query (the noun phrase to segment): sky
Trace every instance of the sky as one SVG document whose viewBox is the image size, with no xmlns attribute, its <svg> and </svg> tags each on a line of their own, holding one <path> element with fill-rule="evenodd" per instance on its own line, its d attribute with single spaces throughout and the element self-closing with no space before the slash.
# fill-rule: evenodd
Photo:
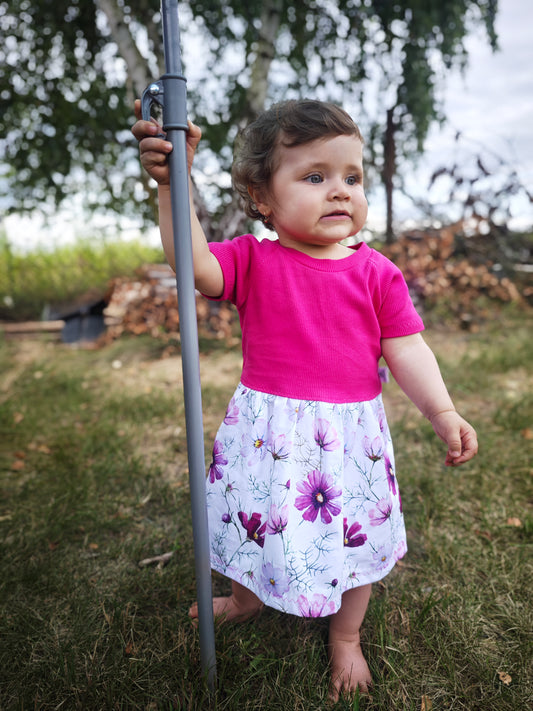
<svg viewBox="0 0 533 711">
<path fill-rule="evenodd" d="M 448 74 L 444 94 L 444 111 L 447 120 L 444 127 L 433 126 L 426 142 L 426 150 L 418 169 L 407 182 L 407 188 L 416 193 L 418 185 L 425 188 L 434 169 L 444 164 L 461 159 L 455 139 L 456 132 L 461 131 L 461 151 L 465 154 L 475 150 L 486 156 L 495 155 L 516 170 L 521 181 L 533 195 L 533 46 L 531 30 L 533 23 L 533 2 L 521 0 L 500 0 L 496 22 L 499 50 L 493 53 L 484 32 L 467 37 L 466 46 L 469 53 L 468 68 L 463 77 L 458 71 Z M 533 206 L 523 198 L 512 204 L 516 226 L 533 225 Z M 408 218 L 410 206 L 407 202 L 397 217 Z M 497 160 L 491 163 L 497 167 Z"/>
<path fill-rule="evenodd" d="M 448 75 L 444 91 L 444 113 L 447 119 L 445 127 L 433 126 L 425 145 L 426 150 L 418 165 L 406 178 L 406 188 L 409 193 L 426 195 L 429 178 L 435 169 L 456 160 L 460 161 L 470 152 L 479 151 L 486 156 L 496 156 L 516 170 L 522 182 L 533 195 L 533 47 L 531 31 L 533 24 L 533 2 L 529 0 L 499 0 L 499 9 L 496 22 L 499 50 L 493 54 L 486 37 L 481 31 L 467 38 L 468 66 L 464 76 L 455 70 Z M 39 219 L 9 217 L 3 222 L 10 243 L 30 249 L 43 244 L 60 244 L 79 233 L 79 226 L 65 215 L 60 215 L 48 230 Z M 518 229 L 533 225 L 533 206 L 523 198 L 512 203 L 513 220 L 511 226 Z M 379 197 L 370 199 L 369 221 L 376 228 L 384 225 L 384 202 Z M 394 216 L 402 222 L 417 216 L 410 201 L 398 197 Z M 98 223 L 87 225 L 87 235 L 91 237 Z M 454 139 L 458 130 L 462 136 L 460 148 Z M 436 195 L 437 202 L 443 196 Z"/>
</svg>

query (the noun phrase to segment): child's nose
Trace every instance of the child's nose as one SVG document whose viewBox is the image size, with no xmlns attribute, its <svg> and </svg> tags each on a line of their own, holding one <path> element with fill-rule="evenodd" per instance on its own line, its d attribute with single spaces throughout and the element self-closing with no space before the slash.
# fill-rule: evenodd
<svg viewBox="0 0 533 711">
<path fill-rule="evenodd" d="M 331 187 L 330 194 L 333 199 L 348 199 L 349 195 L 348 187 L 343 177 L 333 180 Z"/>
</svg>

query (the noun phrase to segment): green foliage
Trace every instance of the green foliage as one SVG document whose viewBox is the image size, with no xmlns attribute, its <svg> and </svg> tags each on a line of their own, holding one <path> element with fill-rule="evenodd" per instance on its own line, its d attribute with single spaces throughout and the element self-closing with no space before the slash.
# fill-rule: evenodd
<svg viewBox="0 0 533 711">
<path fill-rule="evenodd" d="M 122 242 L 118 241 L 104 242 L 95 240 L 81 240 L 76 243 L 49 251 L 43 248 L 29 254 L 17 254 L 12 252 L 7 242 L 0 242 L 0 319 L 15 320 L 38 320 L 47 304 L 64 304 L 90 292 L 102 297 L 107 290 L 111 279 L 123 276 L 133 276 L 136 269 L 147 263 L 160 263 L 165 260 L 161 249 L 147 246 L 137 241 Z"/>
<path fill-rule="evenodd" d="M 75 0 L 14 0 L 0 3 L 0 132 L 4 154 L 4 180 L 9 184 L 7 210 L 23 211 L 57 205 L 71 194 L 84 193 L 89 208 L 122 212 L 135 204 L 134 189 L 140 171 L 136 165 L 133 176 L 129 163 L 138 158 L 129 131 L 132 113 L 131 101 L 127 97 L 124 70 L 107 33 L 101 29 L 95 3 Z M 138 204 L 135 210 L 143 212 Z"/>
<path fill-rule="evenodd" d="M 445 71 L 455 64 L 465 65 L 467 58 L 463 43 L 465 37 L 475 24 L 485 27 L 491 46 L 496 47 L 494 25 L 497 3 L 493 0 L 456 0 L 452 2 L 402 0 L 398 2 L 339 0 L 333 2 L 306 0 L 296 3 L 274 0 L 247 3 L 202 0 L 190 4 L 191 10 L 200 25 L 206 28 L 210 36 L 209 71 L 217 78 L 216 103 L 213 108 L 212 98 L 191 92 L 199 115 L 214 116 L 204 132 L 214 151 L 219 151 L 224 141 L 220 128 L 226 126 L 226 134 L 242 119 L 243 103 L 235 99 L 235 89 L 240 96 L 250 80 L 251 67 L 264 16 L 277 17 L 279 24 L 275 46 L 275 63 L 270 76 L 270 99 L 274 100 L 287 96 L 309 95 L 341 102 L 358 115 L 370 76 L 380 84 L 380 101 L 383 111 L 360 119 L 367 124 L 368 137 L 375 136 L 376 144 L 371 146 L 378 162 L 387 109 L 395 108 L 395 121 L 400 127 L 399 155 L 407 155 L 421 150 L 430 125 L 439 115 L 434 89 L 444 78 Z M 242 61 L 232 74 L 222 60 L 229 44 L 237 45 Z"/>
<path fill-rule="evenodd" d="M 463 38 L 476 24 L 486 28 L 491 45 L 495 45 L 494 22 L 497 0 L 418 1 L 302 0 L 296 3 L 283 0 L 200 0 L 195 2 L 180 1 L 183 35 L 194 28 L 198 35 L 191 56 L 184 54 L 184 65 L 197 70 L 200 45 L 206 74 L 189 86 L 192 113 L 201 119 L 205 138 L 223 171 L 229 167 L 232 143 L 238 125 L 255 111 L 250 93 L 257 79 L 252 73 L 265 62 L 257 47 L 274 59 L 268 78 L 268 100 L 308 95 L 340 102 L 361 119 L 378 172 L 383 164 L 382 137 L 387 110 L 395 109 L 398 155 L 408 155 L 420 150 L 431 122 L 438 116 L 434 87 L 443 77 L 442 69 L 465 61 Z M 136 145 L 130 134 L 133 97 L 141 94 L 162 57 L 157 0 L 132 0 L 127 4 L 113 0 L 0 0 L 0 141 L 5 157 L 1 169 L 7 189 L 4 209 L 20 211 L 56 206 L 71 194 L 84 194 L 89 209 L 150 216 L 152 209 L 139 185 L 141 176 Z M 371 75 L 380 84 L 379 113 L 366 118 L 361 112 L 362 99 Z M 269 26 L 273 26 L 273 39 L 264 36 Z M 113 24 L 106 12 L 115 15 L 117 29 Z"/>
</svg>

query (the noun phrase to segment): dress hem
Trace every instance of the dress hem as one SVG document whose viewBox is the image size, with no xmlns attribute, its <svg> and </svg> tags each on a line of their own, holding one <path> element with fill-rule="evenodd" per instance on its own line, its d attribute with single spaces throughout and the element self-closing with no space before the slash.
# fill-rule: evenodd
<svg viewBox="0 0 533 711">
<path fill-rule="evenodd" d="M 325 602 L 332 602 L 334 605 L 334 610 L 330 610 L 330 606 L 325 605 L 320 612 L 325 609 L 328 611 L 321 614 L 305 614 L 300 610 L 297 612 L 292 609 L 287 609 L 281 603 L 273 604 L 278 599 L 272 595 L 261 597 L 257 594 L 257 590 L 254 586 L 249 584 L 250 580 L 247 576 L 232 575 L 228 570 L 223 570 L 211 561 L 211 569 L 227 578 L 240 584 L 255 594 L 264 605 L 281 612 L 303 618 L 322 618 L 330 616 L 339 611 L 342 603 L 342 595 L 349 590 L 364 586 L 364 585 L 377 583 L 389 575 L 396 566 L 397 562 L 403 558 L 407 552 L 407 548 L 405 548 L 401 556 L 393 560 L 392 564 L 383 569 L 378 571 L 374 571 L 375 575 L 369 574 L 365 576 L 357 578 L 356 583 L 350 586 L 345 585 L 343 590 L 335 590 L 335 598 L 326 598 Z"/>
</svg>

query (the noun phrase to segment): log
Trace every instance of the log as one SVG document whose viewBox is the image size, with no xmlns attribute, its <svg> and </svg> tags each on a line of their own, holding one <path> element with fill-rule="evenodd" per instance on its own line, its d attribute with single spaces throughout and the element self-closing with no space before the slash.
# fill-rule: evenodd
<svg viewBox="0 0 533 711">
<path fill-rule="evenodd" d="M 65 325 L 65 321 L 61 320 L 56 320 L 54 321 L 32 321 L 9 323 L 4 323 L 0 324 L 0 328 L 6 335 L 24 335 L 48 333 L 60 333 Z"/>
</svg>

